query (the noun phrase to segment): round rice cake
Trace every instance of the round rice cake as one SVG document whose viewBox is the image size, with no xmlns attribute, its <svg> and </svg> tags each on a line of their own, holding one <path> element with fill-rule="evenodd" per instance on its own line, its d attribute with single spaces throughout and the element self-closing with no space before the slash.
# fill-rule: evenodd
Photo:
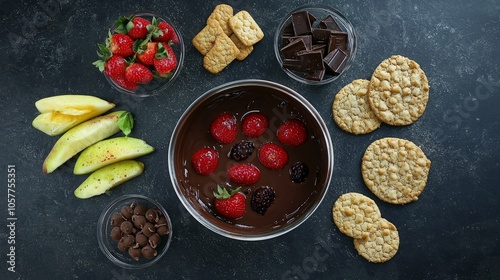
<svg viewBox="0 0 500 280">
<path fill-rule="evenodd" d="M 368 96 L 370 105 L 376 116 L 384 122 L 391 125 L 402 126 L 411 124 L 417 120 L 423 113 L 426 107 L 429 96 L 429 84 L 426 76 L 424 72 L 416 62 L 406 57 L 399 55 L 394 55 L 379 64 L 373 73 L 370 82 Z"/>
<path fill-rule="evenodd" d="M 366 185 L 378 198 L 389 203 L 396 204 L 404 204 L 418 200 L 418 196 L 421 194 L 425 187 L 430 169 L 431 162 L 420 148 L 412 142 L 404 139 L 394 138 L 382 138 L 369 145 L 363 156 L 361 169 L 363 179 Z"/>
<path fill-rule="evenodd" d="M 363 79 L 356 79 L 341 89 L 336 95 L 333 102 L 332 109 L 334 120 L 341 129 L 347 132 L 355 134 L 366 134 L 371 132 L 380 127 L 381 123 L 371 108 L 368 99 L 368 88 L 370 81 Z"/>
<path fill-rule="evenodd" d="M 391 223 L 382 217 L 379 221 L 377 230 L 366 239 L 354 239 L 354 246 L 358 253 L 370 262 L 379 263 L 385 262 L 391 259 L 398 252 L 400 241 L 399 234 L 396 227 Z"/>
<path fill-rule="evenodd" d="M 381 217 L 381 213 L 378 207 L 374 201 L 368 197 L 364 196 L 363 194 L 351 192 L 341 195 L 334 204 L 332 211 L 334 222 L 341 232 L 350 237 L 357 238 L 368 238 L 369 235 L 376 230 L 378 224 Z"/>
</svg>

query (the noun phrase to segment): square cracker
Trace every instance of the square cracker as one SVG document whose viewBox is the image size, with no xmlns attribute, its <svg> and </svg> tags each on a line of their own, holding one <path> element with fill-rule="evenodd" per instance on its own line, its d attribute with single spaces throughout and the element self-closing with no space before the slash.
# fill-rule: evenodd
<svg viewBox="0 0 500 280">
<path fill-rule="evenodd" d="M 204 57 L 203 64 L 204 68 L 210 72 L 210 73 L 215 74 L 221 71 L 231 63 L 236 57 L 240 51 L 229 37 L 225 33 L 221 33 L 216 38 L 214 46 L 208 52 Z"/>
<path fill-rule="evenodd" d="M 224 4 L 218 4 L 214 9 L 208 18 L 208 19 L 212 19 L 217 21 L 223 30 L 226 35 L 230 36 L 232 33 L 232 31 L 228 23 L 229 19 L 234 15 L 233 13 L 233 9 L 230 5 Z"/>
<path fill-rule="evenodd" d="M 203 55 L 206 55 L 210 49 L 214 46 L 215 41 L 218 35 L 225 32 L 223 30 L 217 21 L 213 19 L 209 19 L 206 26 L 193 38 L 192 43 L 195 48 Z"/>
<path fill-rule="evenodd" d="M 241 61 L 245 59 L 253 50 L 253 46 L 246 46 L 239 40 L 237 36 L 233 33 L 230 37 L 230 38 L 234 43 L 236 45 L 240 52 L 239 53 L 236 57 L 237 60 Z"/>
<path fill-rule="evenodd" d="M 248 12 L 244 10 L 242 10 L 229 19 L 229 25 L 232 30 L 236 35 L 241 42 L 246 46 L 251 46 L 260 41 L 264 36 L 263 32 L 259 26 Z"/>
</svg>

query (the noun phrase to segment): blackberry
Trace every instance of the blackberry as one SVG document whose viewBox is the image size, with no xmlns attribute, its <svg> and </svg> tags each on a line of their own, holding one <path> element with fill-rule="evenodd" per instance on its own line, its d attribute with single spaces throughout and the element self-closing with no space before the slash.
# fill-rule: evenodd
<svg viewBox="0 0 500 280">
<path fill-rule="evenodd" d="M 237 161 L 241 161 L 246 159 L 251 156 L 254 150 L 254 145 L 252 141 L 243 141 L 241 142 L 236 144 L 231 148 L 229 156 L 233 159 Z"/>
<path fill-rule="evenodd" d="M 302 162 L 297 162 L 292 166 L 290 167 L 291 181 L 295 183 L 300 183 L 304 182 L 307 177 L 309 172 L 308 168 L 306 164 Z"/>
<path fill-rule="evenodd" d="M 267 210 L 271 205 L 275 198 L 275 192 L 273 188 L 269 186 L 264 186 L 255 190 L 252 195 L 251 200 L 251 208 L 256 212 L 262 215 L 264 215 Z"/>
</svg>

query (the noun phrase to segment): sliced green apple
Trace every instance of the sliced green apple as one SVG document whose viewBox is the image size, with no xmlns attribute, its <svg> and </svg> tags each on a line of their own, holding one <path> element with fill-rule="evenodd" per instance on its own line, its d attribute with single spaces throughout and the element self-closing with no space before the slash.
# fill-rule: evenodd
<svg viewBox="0 0 500 280">
<path fill-rule="evenodd" d="M 41 99 L 35 102 L 35 105 L 41 114 L 36 117 L 32 123 L 33 127 L 51 136 L 62 134 L 71 128 L 85 121 L 102 114 L 116 106 L 114 104 L 94 96 L 86 95 L 59 95 Z"/>
<path fill-rule="evenodd" d="M 144 169 L 144 164 L 141 162 L 133 160 L 124 160 L 103 167 L 95 171 L 74 191 L 74 195 L 78 198 L 84 199 L 99 195 L 104 193 L 112 188 L 121 184 L 142 174 Z"/>
<path fill-rule="evenodd" d="M 96 143 L 82 151 L 77 160 L 74 167 L 74 174 L 87 174 L 105 166 L 116 162 L 128 159 L 133 159 L 150 153 L 154 151 L 154 148 L 145 142 L 144 140 L 130 137 L 117 137 L 115 138 L 107 139 Z"/>
<path fill-rule="evenodd" d="M 126 111 L 116 111 L 103 116 L 97 117 L 82 123 L 69 130 L 59 138 L 46 158 L 43 164 L 43 173 L 50 173 L 60 166 L 72 157 L 89 146 L 111 136 L 119 131 L 118 121 L 121 114 L 122 114 Z"/>
</svg>

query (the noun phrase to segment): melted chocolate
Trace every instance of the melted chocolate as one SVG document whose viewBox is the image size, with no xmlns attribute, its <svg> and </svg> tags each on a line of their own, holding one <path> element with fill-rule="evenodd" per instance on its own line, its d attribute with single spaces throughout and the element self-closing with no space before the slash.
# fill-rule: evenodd
<svg viewBox="0 0 500 280">
<path fill-rule="evenodd" d="M 236 89 L 229 89 L 217 98 L 212 96 L 200 106 L 193 110 L 186 122 L 181 124 L 176 145 L 174 162 L 176 175 L 181 191 L 192 206 L 208 221 L 218 227 L 236 234 L 260 234 L 267 233 L 286 226 L 296 220 L 302 219 L 305 213 L 309 211 L 322 196 L 327 179 L 328 170 L 322 170 L 322 166 L 328 166 L 327 145 L 320 136 L 321 128 L 313 117 L 301 111 L 302 105 L 296 100 L 284 101 L 286 95 L 278 90 L 254 86 L 247 86 Z M 235 188 L 240 186 L 229 181 L 226 175 L 226 170 L 233 164 L 238 163 L 229 156 L 233 144 L 244 140 L 252 140 L 256 150 L 245 162 L 250 162 L 259 168 L 261 172 L 261 179 L 253 186 L 242 186 L 242 190 L 246 195 L 247 209 L 245 215 L 239 219 L 227 219 L 218 214 L 213 205 L 214 198 L 213 193 L 218 185 Z M 269 118 L 269 128 L 263 135 L 257 138 L 248 138 L 239 131 L 235 142 L 228 144 L 220 144 L 211 137 L 209 129 L 211 123 L 221 112 L 233 112 L 237 117 L 239 126 L 245 114 L 257 111 L 264 113 Z M 298 118 L 304 122 L 308 130 L 308 138 L 305 143 L 297 147 L 285 146 L 276 139 L 276 131 L 281 122 L 292 118 Z M 288 164 L 280 171 L 271 170 L 263 166 L 257 158 L 258 147 L 267 142 L 273 142 L 285 148 L 289 155 Z M 196 173 L 191 165 L 190 160 L 192 153 L 202 147 L 214 147 L 219 153 L 219 164 L 217 170 L 209 176 L 203 176 Z M 251 191 L 263 186 L 272 186 L 276 194 L 276 198 L 268 210 L 262 215 L 253 211 L 250 206 Z M 299 161 L 305 162 L 309 169 L 309 175 L 303 183 L 292 183 L 289 168 Z"/>
</svg>

